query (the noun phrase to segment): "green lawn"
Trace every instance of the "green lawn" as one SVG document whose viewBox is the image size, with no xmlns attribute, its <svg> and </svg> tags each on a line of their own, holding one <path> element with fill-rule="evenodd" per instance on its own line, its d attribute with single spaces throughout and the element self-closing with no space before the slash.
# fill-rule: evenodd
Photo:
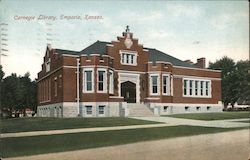
<svg viewBox="0 0 250 160">
<path fill-rule="evenodd" d="M 196 113 L 184 114 L 168 115 L 166 115 L 170 117 L 183 118 L 187 119 L 204 120 L 217 120 L 232 119 L 249 118 L 250 118 L 250 113 L 248 112 L 222 112 L 220 113 Z"/>
<path fill-rule="evenodd" d="M 127 118 L 117 117 L 113 117 L 111 118 L 22 118 L 8 119 L 0 120 L 0 132 L 3 133 L 10 133 L 21 132 L 34 131 L 51 130 L 68 129 L 81 128 L 102 127 L 118 126 L 135 125 L 150 124 L 154 124 L 158 122 L 145 121 Z"/>
<path fill-rule="evenodd" d="M 247 120 L 243 121 L 234 121 L 236 122 L 249 123 L 250 125 L 250 120 Z"/>
<path fill-rule="evenodd" d="M 221 128 L 204 127 L 192 126 L 172 126 L 170 127 L 149 128 L 141 129 L 120 130 L 112 131 L 104 131 L 96 132 L 78 133 L 53 135 L 41 136 L 21 137 L 17 138 L 2 138 L 0 145 L 0 157 L 11 157 L 31 155 L 47 153 L 60 152 L 91 148 L 107 146 L 122 144 L 132 143 L 142 141 L 154 140 L 175 137 L 195 135 L 228 131 L 237 129 L 231 129 Z"/>
</svg>

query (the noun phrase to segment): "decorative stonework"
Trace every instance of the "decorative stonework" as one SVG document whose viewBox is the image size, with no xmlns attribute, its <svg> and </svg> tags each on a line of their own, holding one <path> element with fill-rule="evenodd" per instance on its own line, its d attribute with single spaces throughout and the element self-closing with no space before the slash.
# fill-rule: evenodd
<svg viewBox="0 0 250 160">
<path fill-rule="evenodd" d="M 129 26 L 126 26 L 126 38 L 124 42 L 124 43 L 126 47 L 126 48 L 130 49 L 133 44 L 133 43 L 130 37 L 130 33 Z"/>
</svg>

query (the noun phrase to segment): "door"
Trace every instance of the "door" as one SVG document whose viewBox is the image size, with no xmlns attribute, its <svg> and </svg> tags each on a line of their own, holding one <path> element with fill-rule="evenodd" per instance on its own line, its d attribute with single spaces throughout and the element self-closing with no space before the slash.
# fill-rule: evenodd
<svg viewBox="0 0 250 160">
<path fill-rule="evenodd" d="M 121 84 L 121 96 L 124 97 L 124 101 L 128 103 L 136 103 L 136 84 L 129 81 L 127 81 Z"/>
</svg>

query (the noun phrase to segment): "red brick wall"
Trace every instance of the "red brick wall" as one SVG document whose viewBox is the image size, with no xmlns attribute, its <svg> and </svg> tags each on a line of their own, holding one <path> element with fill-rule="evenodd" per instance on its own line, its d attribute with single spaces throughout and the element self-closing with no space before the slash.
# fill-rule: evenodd
<svg viewBox="0 0 250 160">
<path fill-rule="evenodd" d="M 219 80 L 212 80 L 211 82 L 212 86 L 211 95 L 212 93 L 212 98 L 203 98 L 187 97 L 183 97 L 183 90 L 182 86 L 183 86 L 182 82 L 182 78 L 174 78 L 174 90 L 173 103 L 198 103 L 217 104 L 221 99 L 221 81 Z"/>
<path fill-rule="evenodd" d="M 128 50 L 124 44 L 125 37 L 118 37 L 118 41 L 112 41 L 112 46 L 107 46 L 107 55 L 102 56 L 98 55 L 92 55 L 88 56 L 84 55 L 80 57 L 80 88 L 80 101 L 87 102 L 96 102 L 119 101 L 124 100 L 110 97 L 111 96 L 118 96 L 118 73 L 114 70 L 114 94 L 110 95 L 107 93 L 96 93 L 97 89 L 97 66 L 103 66 L 108 69 L 123 70 L 141 72 L 140 77 L 140 97 L 141 101 L 150 102 L 175 103 L 216 103 L 221 100 L 221 80 L 212 80 L 212 98 L 193 98 L 183 97 L 182 81 L 182 77 L 174 77 L 173 96 L 168 96 L 162 95 L 162 87 L 160 87 L 160 96 L 153 96 L 149 95 L 149 87 L 148 72 L 153 73 L 155 72 L 160 73 L 160 83 L 162 83 L 161 76 L 163 71 L 175 75 L 193 76 L 202 77 L 220 78 L 221 74 L 220 72 L 215 72 L 207 70 L 197 70 L 179 67 L 173 67 L 170 63 L 158 62 L 156 64 L 148 63 L 148 52 L 144 50 L 142 45 L 138 44 L 138 40 L 132 37 L 133 44 L 131 48 Z M 46 73 L 45 68 L 45 63 L 42 64 L 42 71 L 38 73 L 38 105 L 62 102 L 76 102 L 77 86 L 76 81 L 76 62 L 77 57 L 73 56 L 63 56 L 55 53 L 53 49 L 48 53 L 51 60 L 51 70 Z M 83 73 L 82 71 L 84 66 L 90 66 L 95 68 L 95 73 L 94 77 L 95 83 L 94 93 L 83 93 Z M 123 65 L 120 64 L 120 57 L 119 50 L 137 51 L 138 56 L 137 59 L 137 66 Z M 43 91 L 42 86 L 45 80 L 50 80 L 50 102 L 41 103 L 42 93 Z M 57 78 L 57 97 L 55 94 L 55 78 Z M 158 100 L 147 100 L 148 97 L 156 97 L 161 98 Z M 107 77 L 107 90 L 109 87 L 109 77 Z M 48 57 L 44 56 L 44 62 L 48 61 Z"/>
</svg>

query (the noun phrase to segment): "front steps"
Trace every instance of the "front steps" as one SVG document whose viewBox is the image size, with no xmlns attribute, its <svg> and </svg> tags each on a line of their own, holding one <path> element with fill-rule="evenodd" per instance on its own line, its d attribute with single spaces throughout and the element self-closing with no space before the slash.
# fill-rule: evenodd
<svg viewBox="0 0 250 160">
<path fill-rule="evenodd" d="M 128 116 L 131 117 L 150 117 L 155 116 L 154 114 L 146 105 L 137 103 L 127 103 L 128 110 L 129 112 Z"/>
</svg>

